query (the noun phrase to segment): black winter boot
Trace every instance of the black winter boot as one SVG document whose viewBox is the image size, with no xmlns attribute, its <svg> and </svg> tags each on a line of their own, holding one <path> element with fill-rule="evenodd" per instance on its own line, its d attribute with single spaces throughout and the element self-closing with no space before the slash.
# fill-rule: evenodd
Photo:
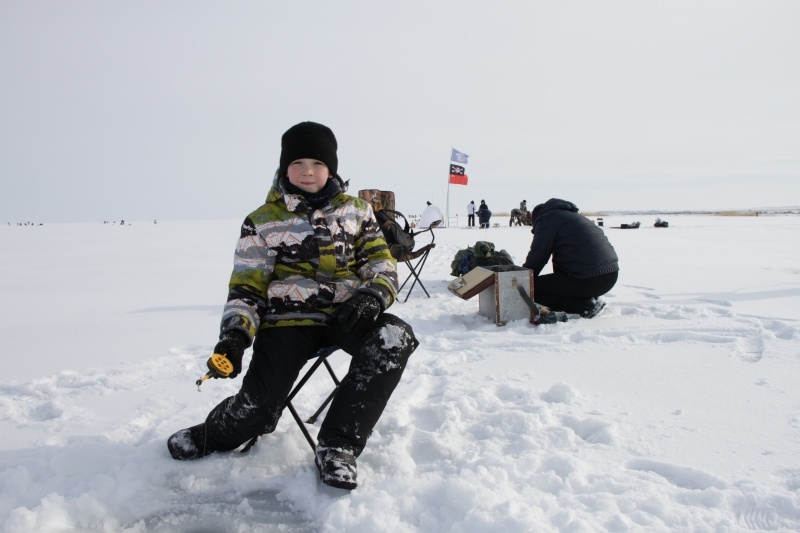
<svg viewBox="0 0 800 533">
<path fill-rule="evenodd" d="M 320 474 L 320 479 L 325 484 L 337 488 L 351 490 L 357 488 L 357 473 L 356 458 L 352 451 L 342 448 L 317 446 L 315 456 L 315 462 Z"/>
<path fill-rule="evenodd" d="M 193 427 L 181 430 L 169 437 L 167 444 L 170 455 L 176 460 L 187 460 L 198 459 L 210 454 L 214 451 L 207 443 L 205 432 L 205 422 Z"/>
<path fill-rule="evenodd" d="M 606 305 L 605 301 L 601 299 L 597 298 L 591 298 L 589 302 L 582 312 L 581 311 L 581 316 L 584 318 L 590 319 L 596 316 L 602 312 Z"/>
</svg>

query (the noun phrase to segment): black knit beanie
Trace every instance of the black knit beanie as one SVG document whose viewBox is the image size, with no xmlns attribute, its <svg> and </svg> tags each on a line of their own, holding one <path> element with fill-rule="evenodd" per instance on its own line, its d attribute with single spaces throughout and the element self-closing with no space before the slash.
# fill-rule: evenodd
<svg viewBox="0 0 800 533">
<path fill-rule="evenodd" d="M 303 158 L 315 159 L 325 163 L 332 175 L 336 175 L 338 166 L 337 149 L 337 141 L 331 129 L 321 124 L 313 122 L 302 122 L 292 127 L 283 134 L 281 142 L 282 149 L 280 159 L 280 168 L 285 172 L 293 161 Z"/>
</svg>

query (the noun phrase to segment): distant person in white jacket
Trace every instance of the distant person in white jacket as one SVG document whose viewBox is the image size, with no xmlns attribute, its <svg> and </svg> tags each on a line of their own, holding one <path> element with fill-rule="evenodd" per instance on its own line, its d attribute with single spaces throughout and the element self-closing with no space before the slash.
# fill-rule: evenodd
<svg viewBox="0 0 800 533">
<path fill-rule="evenodd" d="M 427 203 L 427 207 L 423 212 L 420 218 L 419 228 L 426 229 L 432 226 L 442 226 L 444 217 L 440 209 L 428 201 Z"/>
<path fill-rule="evenodd" d="M 475 227 L 475 215 L 477 208 L 473 200 L 467 205 L 468 221 L 468 227 Z"/>
</svg>

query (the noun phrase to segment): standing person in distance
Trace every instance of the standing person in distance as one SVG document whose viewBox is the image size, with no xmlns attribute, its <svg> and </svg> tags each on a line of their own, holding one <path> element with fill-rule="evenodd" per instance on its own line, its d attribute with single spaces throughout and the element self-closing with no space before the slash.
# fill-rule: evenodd
<svg viewBox="0 0 800 533">
<path fill-rule="evenodd" d="M 475 219 L 476 207 L 474 201 L 470 201 L 467 207 L 468 219 L 468 227 L 475 227 Z"/>
<path fill-rule="evenodd" d="M 553 198 L 542 204 L 537 205 L 531 212 L 533 238 L 529 252 L 523 266 L 534 271 L 534 301 L 553 310 L 576 314 L 589 319 L 596 316 L 606 304 L 599 297 L 611 290 L 617 281 L 619 268 L 617 254 L 602 230 L 580 213 L 573 202 Z M 539 275 L 552 255 L 553 274 Z"/>
<path fill-rule="evenodd" d="M 521 221 L 523 225 L 529 225 L 530 217 L 529 211 L 527 207 L 527 203 L 526 200 L 522 200 L 520 204 L 519 211 L 520 211 Z"/>
<path fill-rule="evenodd" d="M 492 214 L 484 200 L 481 200 L 480 205 L 478 209 L 478 215 L 480 226 L 480 228 L 489 228 L 490 219 Z"/>
<path fill-rule="evenodd" d="M 168 440 L 168 450 L 175 460 L 198 459 L 214 452 L 231 451 L 275 429 L 289 393 L 303 366 L 319 348 L 336 345 L 352 357 L 351 364 L 337 391 L 319 431 L 315 461 L 322 483 L 349 490 L 357 487 L 357 461 L 418 343 L 409 324 L 386 311 L 396 298 L 397 284 L 396 261 L 392 258 L 369 203 L 343 193 L 346 185 L 338 175 L 337 141 L 328 126 L 306 121 L 290 128 L 282 135 L 280 165 L 265 203 L 245 218 L 236 248 L 228 298 L 222 315 L 220 336 L 213 352 L 226 355 L 234 367 L 233 379 L 241 372 L 243 353 L 253 342 L 253 355 L 239 391 L 213 408 L 203 423 L 174 433 Z"/>
</svg>

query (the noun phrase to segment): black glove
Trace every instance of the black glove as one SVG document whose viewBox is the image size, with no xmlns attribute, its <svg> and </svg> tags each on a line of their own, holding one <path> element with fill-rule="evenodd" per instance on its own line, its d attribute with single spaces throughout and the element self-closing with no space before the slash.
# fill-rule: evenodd
<svg viewBox="0 0 800 533">
<path fill-rule="evenodd" d="M 335 311 L 336 324 L 343 333 L 348 333 L 355 336 L 358 336 L 364 333 L 374 325 L 382 311 L 382 307 L 381 303 L 377 297 L 367 293 L 358 293 L 343 304 Z"/>
<path fill-rule="evenodd" d="M 227 378 L 234 378 L 240 374 L 242 369 L 242 360 L 245 349 L 250 345 L 249 338 L 242 331 L 232 330 L 221 334 L 220 338 L 214 349 L 214 353 L 224 355 L 233 364 L 233 372 Z M 211 365 L 209 359 L 209 369 L 213 371 L 214 369 Z M 215 378 L 220 376 L 214 375 Z"/>
</svg>

